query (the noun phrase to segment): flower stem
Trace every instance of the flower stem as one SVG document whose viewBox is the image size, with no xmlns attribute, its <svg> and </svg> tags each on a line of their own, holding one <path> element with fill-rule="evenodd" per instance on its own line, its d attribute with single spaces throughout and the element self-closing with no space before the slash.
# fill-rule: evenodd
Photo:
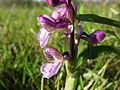
<svg viewBox="0 0 120 90">
<path fill-rule="evenodd" d="M 65 85 L 65 90 L 75 90 L 76 88 L 78 78 L 78 74 L 79 73 L 75 72 L 74 64 L 75 58 L 75 48 L 74 37 L 74 27 L 72 28 L 73 30 L 70 31 L 72 31 L 70 36 L 70 42 L 68 37 L 66 37 L 65 42 L 65 51 L 70 51 L 72 58 L 71 56 L 70 60 L 66 60 L 65 63 L 66 71 L 67 73 Z M 70 44 L 70 48 L 68 48 L 69 46 Z"/>
<path fill-rule="evenodd" d="M 42 78 L 41 81 L 41 90 L 44 90 L 44 78 Z"/>
<path fill-rule="evenodd" d="M 73 66 L 71 58 L 70 60 L 67 60 L 66 59 L 65 64 L 67 75 L 69 75 L 73 73 Z M 70 52 L 70 49 L 69 44 L 70 46 L 69 42 L 70 44 L 69 37 L 65 37 L 65 46 L 64 44 L 65 48 L 64 46 L 65 50 L 65 51 Z"/>
<path fill-rule="evenodd" d="M 75 51 L 75 47 L 73 46 L 75 46 L 74 37 L 74 25 L 73 23 L 73 28 L 70 29 L 72 29 L 71 32 L 72 30 L 70 37 L 70 51 L 72 56 L 71 60 L 74 60 Z"/>
</svg>

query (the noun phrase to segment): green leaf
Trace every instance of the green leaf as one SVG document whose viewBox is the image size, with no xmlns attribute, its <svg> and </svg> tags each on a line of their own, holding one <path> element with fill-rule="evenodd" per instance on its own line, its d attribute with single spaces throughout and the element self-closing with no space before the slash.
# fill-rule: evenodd
<svg viewBox="0 0 120 90">
<path fill-rule="evenodd" d="M 113 46 L 102 45 L 100 46 L 94 46 L 92 47 L 92 51 L 90 52 L 92 52 L 89 56 L 89 49 L 88 48 L 84 50 L 84 51 L 79 54 L 78 58 L 82 57 L 81 56 L 91 59 L 97 58 L 99 54 L 105 52 L 110 53 L 114 53 L 118 55 L 119 57 L 120 55 L 120 48 L 113 47 Z"/>
<path fill-rule="evenodd" d="M 80 15 L 76 15 L 76 19 L 83 21 L 93 22 L 98 23 L 109 25 L 114 26 L 120 28 L 120 22 L 118 21 L 107 18 L 103 17 L 93 14 L 78 14 Z"/>
</svg>

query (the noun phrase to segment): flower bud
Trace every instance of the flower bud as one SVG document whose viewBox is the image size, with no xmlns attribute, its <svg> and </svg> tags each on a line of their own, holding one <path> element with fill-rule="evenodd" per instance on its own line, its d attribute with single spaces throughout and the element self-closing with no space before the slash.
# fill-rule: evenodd
<svg viewBox="0 0 120 90">
<path fill-rule="evenodd" d="M 106 36 L 104 31 L 102 30 L 96 30 L 96 31 L 89 35 L 88 40 L 88 42 L 95 44 L 101 42 L 105 37 Z"/>
<path fill-rule="evenodd" d="M 82 37 L 82 39 L 83 39 L 89 42 L 89 43 L 96 44 L 102 41 L 105 37 L 106 36 L 104 31 L 102 30 L 96 30 L 96 31 L 90 34 L 86 37 Z"/>
</svg>

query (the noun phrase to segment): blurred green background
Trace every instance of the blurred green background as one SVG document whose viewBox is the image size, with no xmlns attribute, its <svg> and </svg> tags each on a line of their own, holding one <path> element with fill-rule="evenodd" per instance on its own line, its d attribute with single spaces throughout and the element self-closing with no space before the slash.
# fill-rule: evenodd
<svg viewBox="0 0 120 90">
<path fill-rule="evenodd" d="M 37 2 L 30 0 L 0 0 L 0 90 L 40 90 L 41 82 L 41 76 L 40 71 L 39 69 L 41 64 L 47 62 L 43 54 L 43 49 L 41 49 L 38 42 L 36 37 L 38 32 L 39 32 L 40 26 L 36 18 L 39 15 L 45 14 L 46 13 L 50 15 L 51 15 L 52 11 L 54 8 L 50 6 L 43 2 Z M 111 26 L 81 21 L 81 25 L 82 24 L 84 29 L 87 33 L 91 33 L 97 29 L 102 29 L 106 31 L 106 38 L 99 44 L 95 46 L 97 47 L 90 47 L 88 43 L 84 41 L 81 40 L 79 47 L 79 54 L 78 67 L 77 67 L 80 73 L 79 81 L 80 85 L 76 90 L 117 90 L 118 86 L 118 81 L 120 78 L 120 28 L 116 28 Z M 99 2 L 91 2 L 90 0 L 87 2 L 82 2 L 79 0 L 77 0 L 78 4 L 78 12 L 76 13 L 85 14 L 94 14 L 105 17 L 113 19 L 119 21 L 120 19 L 120 12 L 119 1 L 108 0 L 110 1 L 108 2 L 104 2 L 104 0 L 99 0 Z M 56 48 L 60 51 L 62 52 L 64 49 L 64 45 L 63 47 L 64 41 L 63 42 L 64 37 L 62 31 L 58 31 L 53 34 L 52 35 L 48 44 L 48 46 L 52 46 Z M 45 82 L 45 90 L 56 90 L 56 83 L 55 83 L 57 76 L 50 78 L 49 80 L 45 79 L 44 84 Z M 64 87 L 65 75 L 65 71 L 63 71 L 63 77 L 60 78 L 61 87 Z M 60 75 L 61 71 L 56 75 Z"/>
</svg>

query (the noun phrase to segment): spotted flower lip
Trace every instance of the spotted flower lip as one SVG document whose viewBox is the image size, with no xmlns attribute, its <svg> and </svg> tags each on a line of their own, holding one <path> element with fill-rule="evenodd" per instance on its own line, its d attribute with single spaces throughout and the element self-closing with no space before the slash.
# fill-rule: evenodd
<svg viewBox="0 0 120 90">
<path fill-rule="evenodd" d="M 38 32 L 37 38 L 40 43 L 41 48 L 43 48 L 47 43 L 50 37 L 50 33 L 46 30 L 47 29 L 41 28 L 39 34 Z"/>
<path fill-rule="evenodd" d="M 66 0 L 45 0 L 49 5 L 55 7 L 59 5 L 67 3 L 66 2 Z"/>
<path fill-rule="evenodd" d="M 50 78 L 56 74 L 57 74 L 57 73 L 59 70 L 62 64 L 62 62 L 52 62 L 54 63 L 43 64 L 40 69 L 41 72 L 43 76 L 43 78 Z"/>
<path fill-rule="evenodd" d="M 55 48 L 49 47 L 44 50 L 44 54 L 46 58 L 49 62 L 55 62 L 55 61 L 59 62 L 63 62 L 64 58 L 63 55 L 58 52 Z"/>
<path fill-rule="evenodd" d="M 87 41 L 92 44 L 96 44 L 101 42 L 105 37 L 106 35 L 105 36 L 105 31 L 101 30 L 96 30 L 96 31 L 90 34 L 86 37 L 82 36 L 84 37 L 81 38 Z"/>
</svg>

